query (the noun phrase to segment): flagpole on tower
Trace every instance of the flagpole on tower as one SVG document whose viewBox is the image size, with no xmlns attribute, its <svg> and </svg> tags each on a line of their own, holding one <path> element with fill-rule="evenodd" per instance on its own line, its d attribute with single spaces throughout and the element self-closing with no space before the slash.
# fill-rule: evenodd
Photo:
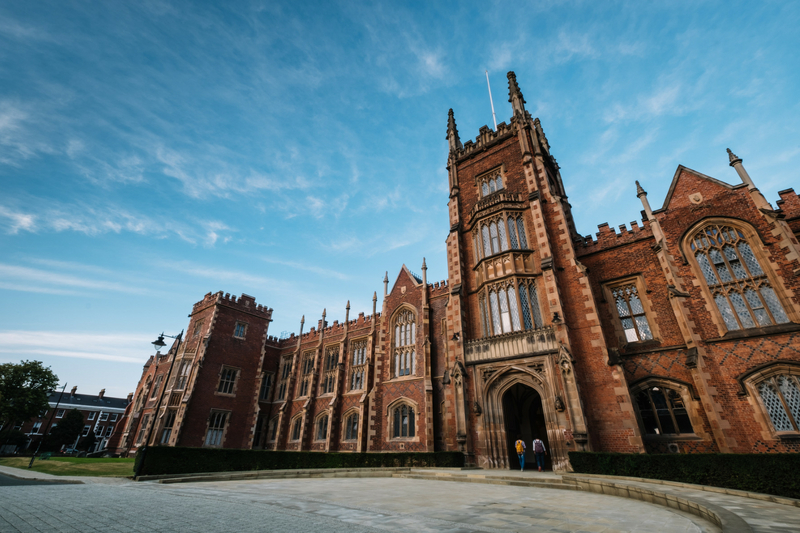
<svg viewBox="0 0 800 533">
<path fill-rule="evenodd" d="M 487 85 L 489 93 L 491 107 L 494 125 L 494 130 L 496 131 L 497 130 L 497 126 L 495 110 L 493 105 L 493 101 L 491 91 L 488 74 L 488 70 L 485 71 L 486 77 Z"/>
</svg>

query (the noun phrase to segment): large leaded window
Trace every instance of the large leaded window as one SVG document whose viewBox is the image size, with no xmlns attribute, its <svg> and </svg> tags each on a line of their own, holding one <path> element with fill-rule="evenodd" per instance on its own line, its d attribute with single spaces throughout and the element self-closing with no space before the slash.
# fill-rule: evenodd
<svg viewBox="0 0 800 533">
<path fill-rule="evenodd" d="M 324 372 L 321 387 L 321 394 L 330 394 L 334 392 L 334 388 L 336 376 L 336 370 L 338 361 L 339 349 L 339 345 L 334 345 L 326 348 L 325 352 L 324 367 Z"/>
<path fill-rule="evenodd" d="M 534 280 L 519 280 L 516 289 L 513 282 L 490 286 L 479 299 L 479 305 L 482 322 L 482 329 L 484 336 L 489 336 L 544 327 L 538 300 L 538 296 Z"/>
<path fill-rule="evenodd" d="M 683 435 L 694 434 L 694 430 L 682 396 L 675 390 L 658 386 L 653 386 L 636 392 L 636 399 L 638 410 L 645 434 L 650 435 Z"/>
<path fill-rule="evenodd" d="M 403 310 L 396 318 L 394 324 L 394 377 L 400 377 L 414 374 L 415 368 L 415 316 L 413 312 L 409 310 Z"/>
<path fill-rule="evenodd" d="M 182 360 L 178 369 L 177 376 L 174 378 L 175 380 L 174 388 L 178 390 L 182 390 L 186 387 L 188 379 L 189 374 L 191 369 L 191 360 Z"/>
<path fill-rule="evenodd" d="M 266 373 L 263 378 L 259 394 L 259 401 L 269 401 L 270 394 L 272 389 L 273 377 L 273 373 Z"/>
<path fill-rule="evenodd" d="M 362 340 L 356 341 L 351 344 L 351 350 L 352 362 L 350 380 L 350 390 L 361 390 L 365 388 L 366 362 L 367 340 Z"/>
<path fill-rule="evenodd" d="M 233 368 L 223 367 L 220 375 L 220 379 L 217 392 L 224 394 L 234 394 L 236 378 L 238 374 L 237 370 Z"/>
<path fill-rule="evenodd" d="M 528 249 L 528 244 L 525 232 L 523 219 L 520 213 L 505 214 L 482 221 L 479 225 L 475 237 L 476 244 L 480 243 L 476 248 L 476 259 L 484 258 L 511 249 Z"/>
<path fill-rule="evenodd" d="M 415 437 L 415 423 L 414 410 L 412 406 L 405 404 L 401 404 L 393 409 L 392 416 L 393 421 L 392 428 L 392 438 L 398 438 Z"/>
<path fill-rule="evenodd" d="M 705 280 L 712 297 L 726 327 L 729 331 L 787 323 L 789 319 L 755 253 L 742 232 L 732 227 L 718 224 L 710 224 L 695 233 L 689 241 L 689 245 Z"/>
<path fill-rule="evenodd" d="M 756 388 L 775 431 L 780 432 L 800 432 L 800 382 L 796 375 L 782 374 L 773 376 L 757 384 Z"/>
<path fill-rule="evenodd" d="M 302 417 L 298 416 L 292 421 L 291 428 L 291 440 L 296 441 L 300 439 L 302 426 Z"/>
<path fill-rule="evenodd" d="M 610 288 L 616 309 L 625 337 L 628 342 L 635 342 L 653 339 L 653 335 L 651 331 L 643 305 L 638 293 L 638 290 L 635 282 L 630 282 L 625 284 Z"/>
<path fill-rule="evenodd" d="M 168 410 L 165 416 L 165 420 L 163 425 L 161 441 L 159 442 L 162 444 L 168 444 L 171 437 L 172 431 L 177 413 L 177 410 Z"/>
</svg>

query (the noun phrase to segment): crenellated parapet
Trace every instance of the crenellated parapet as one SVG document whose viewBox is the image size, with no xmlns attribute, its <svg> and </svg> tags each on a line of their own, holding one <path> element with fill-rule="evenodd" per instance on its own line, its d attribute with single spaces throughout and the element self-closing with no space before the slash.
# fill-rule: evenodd
<svg viewBox="0 0 800 533">
<path fill-rule="evenodd" d="M 446 280 L 442 280 L 437 282 L 428 284 L 428 290 L 430 298 L 449 294 L 449 285 Z"/>
<path fill-rule="evenodd" d="M 516 119 L 512 118 L 509 124 L 502 122 L 497 125 L 496 131 L 492 131 L 488 126 L 483 126 L 479 129 L 479 133 L 474 142 L 470 140 L 463 144 L 462 148 L 455 150 L 456 159 L 460 160 L 471 157 L 508 138 L 516 135 L 516 129 L 515 127 Z"/>
<path fill-rule="evenodd" d="M 596 234 L 596 239 L 589 235 L 585 236 L 582 243 L 579 243 L 576 247 L 576 252 L 579 257 L 605 250 L 618 246 L 631 243 L 636 241 L 653 238 L 653 233 L 649 221 L 643 219 L 641 227 L 636 221 L 631 221 L 629 230 L 624 223 L 619 226 L 619 234 L 608 223 L 604 223 L 597 225 L 599 230 Z"/>
<path fill-rule="evenodd" d="M 202 300 L 193 305 L 192 315 L 212 305 L 218 304 L 264 318 L 271 322 L 273 309 L 260 304 L 256 304 L 255 297 L 243 293 L 239 298 L 229 293 L 225 293 L 219 291 L 215 293 L 208 292 Z"/>
</svg>

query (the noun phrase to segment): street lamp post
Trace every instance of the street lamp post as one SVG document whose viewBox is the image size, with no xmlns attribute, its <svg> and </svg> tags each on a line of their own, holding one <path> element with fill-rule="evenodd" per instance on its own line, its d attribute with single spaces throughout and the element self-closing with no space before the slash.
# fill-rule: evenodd
<svg viewBox="0 0 800 533">
<path fill-rule="evenodd" d="M 174 354 L 170 362 L 169 369 L 163 382 L 163 386 L 159 394 L 158 399 L 153 411 L 153 420 L 147 433 L 142 449 L 137 452 L 137 456 L 140 452 L 142 455 L 141 459 L 137 461 L 138 467 L 135 476 L 139 475 L 144 463 L 144 457 L 149 446 L 153 431 L 157 423 L 158 415 L 164 394 L 168 386 L 172 370 L 180 348 L 184 331 L 183 330 L 176 336 L 165 335 L 163 332 L 152 344 L 156 347 L 157 351 L 166 346 L 164 339 L 166 337 L 176 339 L 177 343 Z M 155 381 L 155 373 L 153 378 Z"/>
</svg>

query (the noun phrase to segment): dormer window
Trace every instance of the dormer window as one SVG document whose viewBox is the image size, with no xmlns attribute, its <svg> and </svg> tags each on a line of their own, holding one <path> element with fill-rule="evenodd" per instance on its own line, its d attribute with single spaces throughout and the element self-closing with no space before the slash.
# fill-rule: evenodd
<svg viewBox="0 0 800 533">
<path fill-rule="evenodd" d="M 479 179 L 479 184 L 481 191 L 481 196 L 485 197 L 504 188 L 503 181 L 500 168 L 487 174 Z"/>
</svg>

